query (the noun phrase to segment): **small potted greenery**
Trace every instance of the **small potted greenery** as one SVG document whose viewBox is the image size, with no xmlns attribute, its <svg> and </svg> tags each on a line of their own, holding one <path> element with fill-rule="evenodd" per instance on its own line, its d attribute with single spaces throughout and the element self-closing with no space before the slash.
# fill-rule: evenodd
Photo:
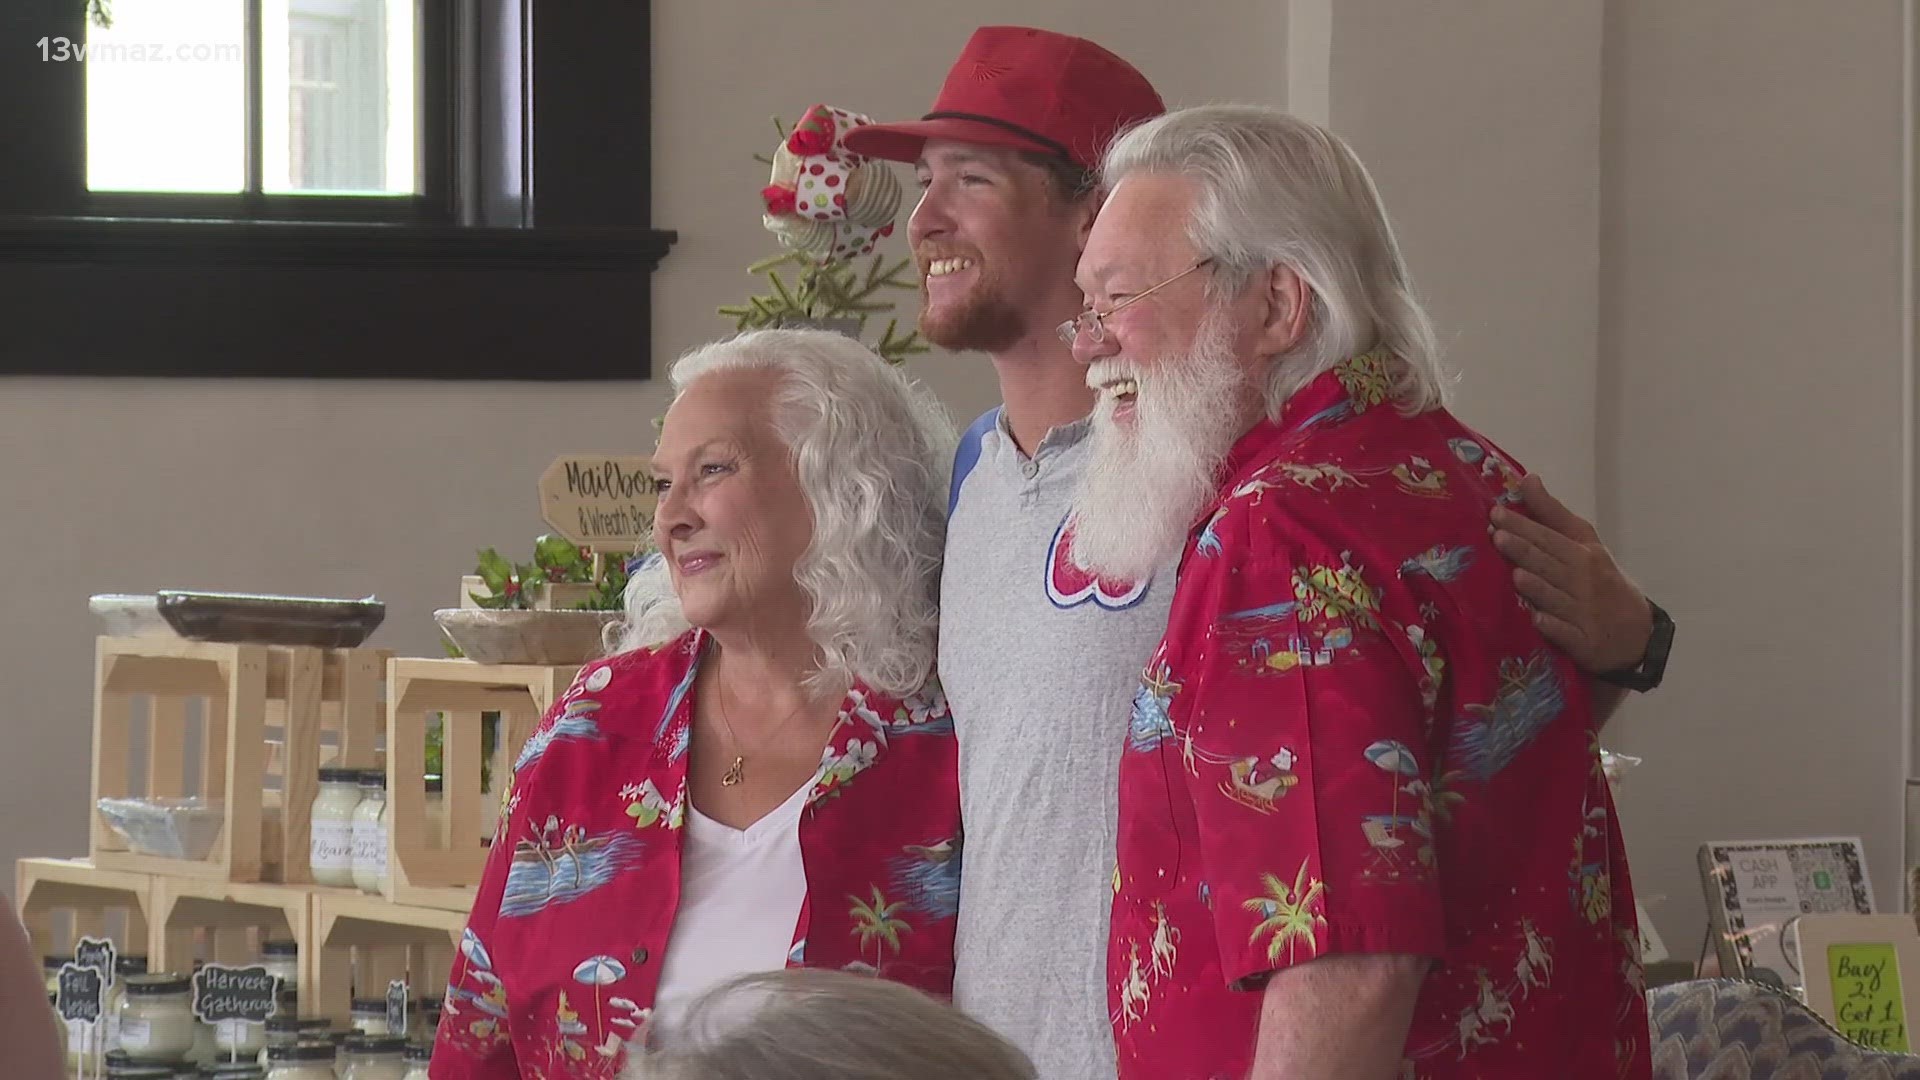
<svg viewBox="0 0 1920 1080">
<path fill-rule="evenodd" d="M 621 617 L 628 565 L 626 554 L 600 555 L 561 536 L 550 534 L 537 538 L 531 563 L 515 563 L 491 548 L 479 552 L 476 572 L 462 579 L 463 607 L 436 611 L 434 617 L 448 639 L 448 653 L 488 664 L 530 664 L 560 666 L 584 663 L 607 651 L 609 630 Z"/>
</svg>

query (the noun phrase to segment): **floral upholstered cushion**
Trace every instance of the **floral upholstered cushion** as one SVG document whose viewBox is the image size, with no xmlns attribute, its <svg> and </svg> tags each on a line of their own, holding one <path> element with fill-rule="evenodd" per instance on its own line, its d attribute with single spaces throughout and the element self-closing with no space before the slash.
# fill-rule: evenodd
<svg viewBox="0 0 1920 1080">
<path fill-rule="evenodd" d="M 1682 982 L 1649 990 L 1648 1001 L 1653 1043 L 1652 1058 L 1654 1080 L 1920 1080 L 1920 1056 L 1871 1051 L 1847 1040 L 1817 1014 L 1787 994 L 1761 983 L 1724 979 Z"/>
</svg>

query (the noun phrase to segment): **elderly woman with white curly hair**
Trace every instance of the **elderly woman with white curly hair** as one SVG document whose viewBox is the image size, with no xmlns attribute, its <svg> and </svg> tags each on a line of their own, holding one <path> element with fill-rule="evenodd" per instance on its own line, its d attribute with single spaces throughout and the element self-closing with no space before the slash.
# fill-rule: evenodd
<svg viewBox="0 0 1920 1080">
<path fill-rule="evenodd" d="M 933 679 L 939 566 L 952 427 L 933 399 L 852 339 L 820 331 L 756 331 L 694 351 L 672 368 L 674 394 L 653 460 L 660 497 L 654 534 L 659 553 L 633 577 L 620 652 L 584 667 L 518 756 L 503 820 L 450 978 L 433 1075 L 468 1077 L 613 1077 L 633 1044 L 703 991 L 743 973 L 806 966 L 866 972 L 942 996 L 949 994 L 960 866 L 956 747 L 944 699 Z"/>
</svg>

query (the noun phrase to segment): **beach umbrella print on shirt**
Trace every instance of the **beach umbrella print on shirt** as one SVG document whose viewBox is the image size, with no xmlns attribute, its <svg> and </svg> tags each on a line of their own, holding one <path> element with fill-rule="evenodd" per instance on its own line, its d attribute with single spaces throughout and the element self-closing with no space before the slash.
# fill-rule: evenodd
<svg viewBox="0 0 1920 1080">
<path fill-rule="evenodd" d="M 576 981 L 594 988 L 596 1031 L 603 1030 L 601 997 L 603 988 L 624 979 L 627 975 L 627 968 L 614 957 L 604 954 L 590 957 L 575 968 L 573 976 Z"/>
<path fill-rule="evenodd" d="M 1390 773 L 1418 780 L 1420 774 L 1419 765 L 1412 751 L 1405 744 L 1395 740 L 1380 740 L 1369 745 L 1364 752 L 1365 757 L 1379 768 Z M 1397 808 L 1397 798 L 1401 787 L 1396 780 L 1393 787 L 1390 813 L 1387 825 L 1387 832 L 1390 837 L 1399 823 Z"/>
</svg>

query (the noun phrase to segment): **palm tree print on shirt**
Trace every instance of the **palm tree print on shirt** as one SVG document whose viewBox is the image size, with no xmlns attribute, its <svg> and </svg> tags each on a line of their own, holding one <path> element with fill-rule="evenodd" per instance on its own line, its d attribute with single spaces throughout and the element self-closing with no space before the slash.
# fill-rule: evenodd
<svg viewBox="0 0 1920 1080">
<path fill-rule="evenodd" d="M 1284 951 L 1290 964 L 1294 962 L 1298 944 L 1303 940 L 1313 957 L 1318 955 L 1317 929 L 1326 925 L 1326 919 L 1315 908 L 1321 906 L 1326 890 L 1325 883 L 1308 875 L 1309 862 L 1304 860 L 1291 886 L 1272 873 L 1262 873 L 1261 880 L 1267 894 L 1243 901 L 1243 909 L 1263 915 L 1263 919 L 1250 934 L 1249 942 L 1254 943 L 1267 934 L 1273 935 L 1268 945 L 1268 961 L 1277 964 Z"/>
<path fill-rule="evenodd" d="M 900 934 L 913 930 L 904 919 L 895 916 L 904 905 L 904 901 L 889 902 L 878 886 L 872 886 L 870 902 L 850 895 L 851 902 L 850 913 L 855 922 L 852 932 L 859 937 L 862 953 L 870 944 L 875 950 L 874 974 L 880 974 L 884 965 L 884 949 L 889 948 L 897 955 L 901 949 Z"/>
</svg>

